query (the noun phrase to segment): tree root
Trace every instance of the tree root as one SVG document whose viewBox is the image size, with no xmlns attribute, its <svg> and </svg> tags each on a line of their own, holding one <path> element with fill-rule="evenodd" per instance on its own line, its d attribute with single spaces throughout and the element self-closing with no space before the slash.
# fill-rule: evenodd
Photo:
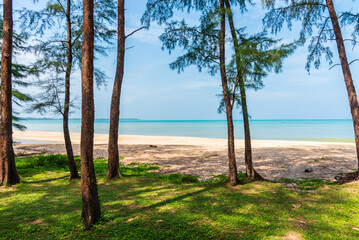
<svg viewBox="0 0 359 240">
<path fill-rule="evenodd" d="M 251 181 L 269 181 L 263 177 L 254 169 L 253 168 L 254 175 L 252 176 L 247 176 L 247 179 Z"/>
<path fill-rule="evenodd" d="M 240 184 L 242 184 L 248 181 L 249 182 L 259 181 L 263 181 L 270 182 L 270 181 L 261 176 L 255 169 L 253 169 L 254 173 L 254 176 L 250 177 L 247 176 L 247 181 L 244 182 L 240 180 L 237 178 L 236 183 L 237 184 L 233 185 L 231 182 L 230 175 L 231 174 L 228 174 L 225 182 L 227 183 L 231 183 L 231 185 L 233 186 Z"/>
<path fill-rule="evenodd" d="M 335 176 L 334 178 L 337 180 L 338 184 L 343 184 L 355 181 L 358 181 L 359 179 L 359 172 L 357 171 L 358 172 L 354 172 L 348 173 L 343 176 Z"/>
<path fill-rule="evenodd" d="M 231 183 L 232 186 L 235 186 L 242 183 L 242 181 L 241 181 L 237 178 L 236 177 L 236 182 L 234 185 L 231 181 L 230 174 L 228 174 L 225 182 L 227 183 Z"/>
</svg>

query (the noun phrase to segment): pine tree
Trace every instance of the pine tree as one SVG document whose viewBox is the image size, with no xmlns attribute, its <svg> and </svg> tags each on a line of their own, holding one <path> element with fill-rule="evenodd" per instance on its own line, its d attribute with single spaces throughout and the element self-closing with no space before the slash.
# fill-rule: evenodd
<svg viewBox="0 0 359 240">
<path fill-rule="evenodd" d="M 128 34 L 126 37 L 125 32 L 125 0 L 118 0 L 118 14 L 117 45 L 117 59 L 115 80 L 114 82 L 111 102 L 110 119 L 109 137 L 108 152 L 108 173 L 107 175 L 108 179 L 113 179 L 121 176 L 119 169 L 119 159 L 118 136 L 119 127 L 120 111 L 120 106 L 121 92 L 124 73 L 125 42 L 128 37 L 143 29 L 145 27 L 141 27 Z"/>
<path fill-rule="evenodd" d="M 266 33 L 261 33 L 246 39 L 242 32 L 236 29 L 233 18 L 232 7 L 229 0 L 224 0 L 226 7 L 226 14 L 228 18 L 234 51 L 233 61 L 235 62 L 237 76 L 234 78 L 233 95 L 235 95 L 236 88 L 239 88 L 240 94 L 240 104 L 242 112 L 244 127 L 245 149 L 245 162 L 247 178 L 251 180 L 264 180 L 255 170 L 253 166 L 252 152 L 250 130 L 249 116 L 246 95 L 246 83 L 250 77 L 252 81 L 257 87 L 262 85 L 262 78 L 266 76 L 268 71 L 271 71 L 274 67 L 276 72 L 279 72 L 281 68 L 283 59 L 289 55 L 294 49 L 294 44 L 282 45 L 279 47 L 273 47 L 273 45 L 278 44 L 278 41 L 266 37 Z M 245 7 L 245 2 L 241 0 L 240 4 L 243 10 Z M 239 33 L 240 40 L 239 38 L 237 33 Z"/>
<path fill-rule="evenodd" d="M 20 178 L 17 172 L 15 161 L 15 156 L 13 148 L 12 135 L 12 68 L 13 36 L 13 7 L 12 0 L 4 0 L 3 5 L 3 36 L 1 58 L 1 86 L 0 109 L 1 120 L 0 125 L 0 186 L 16 184 L 20 182 Z"/>
<path fill-rule="evenodd" d="M 166 1 L 156 1 L 152 0 L 147 2 L 147 9 L 141 20 L 148 27 L 151 21 L 157 21 L 159 24 L 166 23 L 167 27 L 164 34 L 160 35 L 160 39 L 163 43 L 163 48 L 169 49 L 170 54 L 177 46 L 182 48 L 187 52 L 182 56 L 178 57 L 174 62 L 170 64 L 170 69 L 177 69 L 179 73 L 186 67 L 192 65 L 196 65 L 199 71 L 207 69 L 210 75 L 215 75 L 219 70 L 221 79 L 224 99 L 224 103 L 226 111 L 228 138 L 228 155 L 229 171 L 228 180 L 233 186 L 239 183 L 237 175 L 237 167 L 235 155 L 233 114 L 228 89 L 228 84 L 226 72 L 225 53 L 225 20 L 224 1 L 203 1 L 189 2 L 180 0 Z M 167 22 L 173 15 L 173 9 L 184 10 L 197 10 L 201 13 L 200 22 L 200 26 L 189 27 L 184 20 Z"/>
<path fill-rule="evenodd" d="M 118 131 L 120 111 L 120 101 L 122 84 L 124 72 L 125 43 L 125 0 L 118 0 L 118 25 L 117 56 L 116 74 L 115 78 L 111 102 L 110 123 L 109 133 L 108 156 L 108 173 L 107 175 L 109 179 L 120 177 L 119 166 L 119 161 L 118 138 Z"/>
<path fill-rule="evenodd" d="M 93 160 L 94 128 L 94 107 L 93 84 L 93 79 L 94 43 L 94 4 L 93 0 L 83 0 L 83 38 L 82 61 L 81 69 L 82 73 L 82 114 L 81 137 L 81 186 L 83 207 L 82 210 L 82 217 L 84 220 L 86 228 L 90 228 L 101 219 L 101 213 L 97 187 L 96 178 Z"/>
<path fill-rule="evenodd" d="M 30 85 L 29 76 L 35 76 L 38 74 L 36 68 L 24 64 L 18 63 L 12 61 L 12 81 L 13 85 L 12 94 L 12 102 L 17 106 L 22 108 L 26 105 L 34 100 L 30 94 L 25 94 L 18 88 L 27 87 Z M 20 35 L 13 31 L 13 55 L 23 52 L 25 47 L 25 42 L 28 38 L 28 35 Z M 18 112 L 13 109 L 12 120 L 12 124 L 14 128 L 21 130 L 25 130 L 26 126 L 21 123 L 21 119 Z M 0 25 L 0 39 L 3 40 L 3 21 L 1 14 Z M 2 43 L 0 43 L 0 51 L 2 48 Z"/>
<path fill-rule="evenodd" d="M 345 84 L 347 92 L 353 122 L 358 165 L 357 177 L 359 174 L 359 107 L 356 92 L 351 73 L 349 60 L 348 60 L 341 28 L 348 24 L 358 24 L 359 16 L 348 12 L 341 13 L 342 25 L 341 27 L 335 8 L 333 0 L 302 0 L 290 1 L 286 0 L 282 1 L 267 0 L 263 2 L 270 10 L 263 21 L 266 27 L 271 28 L 273 33 L 278 33 L 286 22 L 290 30 L 294 21 L 302 21 L 302 28 L 300 32 L 299 40 L 303 44 L 310 38 L 310 43 L 308 48 L 309 52 L 307 59 L 306 69 L 309 71 L 313 62 L 315 68 L 319 68 L 323 53 L 331 65 L 333 54 L 328 44 L 326 45 L 329 40 L 335 39 L 336 43 Z M 283 2 L 287 5 L 276 8 L 276 2 Z M 358 32 L 358 27 L 353 34 L 354 38 Z M 314 30 L 318 31 L 317 35 L 312 36 Z M 355 38 L 350 41 L 355 44 Z"/>
<path fill-rule="evenodd" d="M 234 140 L 233 111 L 233 106 L 237 103 L 242 107 L 242 111 L 245 124 L 245 160 L 248 178 L 253 180 L 256 179 L 263 179 L 254 170 L 252 162 L 251 144 L 249 128 L 249 117 L 246 102 L 245 88 L 250 86 L 256 88 L 262 86 L 262 78 L 266 76 L 268 71 L 274 69 L 278 72 L 282 65 L 282 60 L 292 52 L 294 45 L 282 45 L 278 47 L 273 47 L 279 42 L 266 37 L 266 33 L 261 33 L 247 38 L 242 29 L 236 29 L 234 25 L 230 4 L 234 4 L 239 5 L 241 9 L 245 10 L 246 5 L 246 1 L 214 1 L 210 2 L 204 1 L 186 2 L 188 1 L 148 1 L 147 10 L 143 16 L 142 21 L 148 24 L 150 20 L 156 20 L 159 24 L 167 22 L 167 27 L 164 34 L 160 38 L 163 43 L 163 47 L 171 51 L 177 47 L 180 47 L 186 50 L 186 54 L 180 57 L 174 62 L 170 64 L 170 68 L 177 69 L 180 73 L 186 67 L 190 65 L 196 65 L 201 72 L 203 68 L 207 68 L 210 74 L 214 75 L 220 70 L 222 86 L 222 99 L 220 103 L 219 112 L 225 111 L 227 119 L 229 175 L 227 180 L 233 185 L 238 184 Z M 185 22 L 174 21 L 168 22 L 168 19 L 173 16 L 173 8 L 181 10 L 197 10 L 202 14 L 200 20 L 200 26 L 189 27 Z M 226 64 L 225 52 L 226 14 L 228 18 L 232 37 L 231 42 L 234 46 L 235 53 L 230 64 Z"/>
<path fill-rule="evenodd" d="M 73 102 L 70 101 L 71 73 L 81 67 L 82 44 L 83 40 L 82 34 L 83 28 L 82 22 L 83 18 L 81 11 L 82 5 L 79 0 L 49 0 L 45 9 L 37 11 L 26 9 L 21 10 L 22 28 L 27 31 L 30 29 L 38 37 L 37 44 L 28 48 L 28 50 L 35 53 L 38 57 L 35 65 L 40 73 L 39 78 L 38 85 L 42 87 L 43 91 L 37 98 L 37 102 L 33 104 L 32 109 L 42 114 L 51 109 L 55 115 L 60 114 L 63 119 L 63 131 L 70 171 L 70 180 L 79 177 L 75 161 L 70 137 L 69 124 L 70 107 L 73 107 Z M 106 48 L 103 44 L 109 44 L 116 32 L 108 27 L 114 23 L 114 19 L 116 15 L 114 1 L 106 0 L 95 0 L 94 18 L 95 38 L 98 42 L 95 49 L 97 53 L 106 54 Z M 96 68 L 94 74 L 97 86 L 103 85 L 107 77 L 100 69 Z M 63 31 L 53 33 L 50 37 L 46 38 L 45 33 L 48 34 L 53 27 L 57 27 Z"/>
</svg>

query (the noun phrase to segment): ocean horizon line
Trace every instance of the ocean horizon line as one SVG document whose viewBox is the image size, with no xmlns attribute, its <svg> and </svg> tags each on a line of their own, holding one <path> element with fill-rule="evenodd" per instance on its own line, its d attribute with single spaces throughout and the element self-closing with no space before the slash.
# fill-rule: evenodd
<svg viewBox="0 0 359 240">
<path fill-rule="evenodd" d="M 351 120 L 353 119 L 341 118 L 302 118 L 304 119 L 298 118 L 292 118 L 294 119 L 288 118 L 289 119 L 284 118 L 280 118 L 278 119 L 251 119 L 248 121 L 316 121 L 316 120 L 320 121 L 324 121 L 328 120 L 329 121 L 347 120 Z M 120 118 L 120 121 L 166 121 L 170 122 L 171 121 L 226 121 L 226 119 L 149 119 L 129 118 Z M 23 118 L 20 118 L 20 120 L 62 120 L 62 118 L 38 118 L 27 117 Z M 95 121 L 98 120 L 110 120 L 110 118 L 96 118 Z M 69 118 L 69 120 L 81 120 L 81 118 Z M 241 119 L 234 119 L 234 121 L 244 121 Z"/>
</svg>

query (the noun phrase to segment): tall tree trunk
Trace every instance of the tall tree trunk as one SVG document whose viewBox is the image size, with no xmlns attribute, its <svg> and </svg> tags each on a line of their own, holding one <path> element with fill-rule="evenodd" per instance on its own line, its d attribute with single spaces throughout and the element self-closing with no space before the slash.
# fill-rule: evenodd
<svg viewBox="0 0 359 240">
<path fill-rule="evenodd" d="M 236 63 L 237 73 L 239 84 L 241 98 L 241 102 L 244 126 L 245 148 L 245 158 L 246 174 L 248 179 L 255 180 L 261 180 L 263 179 L 255 170 L 253 166 L 250 130 L 248 112 L 247 104 L 246 99 L 246 93 L 245 88 L 244 77 L 241 72 L 241 61 L 240 54 L 238 50 L 239 48 L 239 44 L 233 19 L 233 15 L 231 10 L 231 6 L 228 0 L 224 0 L 226 5 L 226 12 L 228 17 L 230 29 L 234 46 Z"/>
<path fill-rule="evenodd" d="M 81 186 L 83 206 L 82 211 L 82 218 L 84 219 L 86 228 L 90 228 L 94 224 L 100 220 L 101 214 L 97 188 L 96 177 L 94 168 L 93 157 L 94 125 L 94 107 L 93 84 L 93 80 L 94 40 L 94 17 L 93 13 L 94 9 L 93 0 L 83 0 L 83 37 L 82 60 L 82 115 L 81 138 Z"/>
<path fill-rule="evenodd" d="M 329 12 L 334 31 L 336 39 L 337 47 L 340 59 L 343 74 L 348 95 L 349 101 L 353 122 L 355 137 L 356 148 L 358 164 L 358 174 L 359 172 L 359 108 L 358 101 L 355 89 L 353 82 L 351 73 L 347 57 L 344 43 L 340 27 L 336 13 L 333 2 L 332 0 L 326 0 L 327 7 Z"/>
<path fill-rule="evenodd" d="M 120 104 L 121 90 L 124 72 L 125 41 L 125 21 L 124 0 L 118 0 L 118 38 L 117 55 L 117 59 L 116 74 L 114 83 L 111 103 L 110 122 L 109 136 L 108 153 L 108 178 L 111 179 L 115 178 L 120 177 L 119 164 L 118 136 L 119 121 L 120 109 Z"/>
<path fill-rule="evenodd" d="M 13 26 L 12 4 L 12 0 L 3 0 L 3 35 L 1 63 L 1 88 L 0 109 L 1 113 L 0 132 L 0 186 L 17 184 L 21 181 L 17 171 L 15 163 L 15 157 L 13 149 L 12 134 L 12 58 L 12 48 Z"/>
<path fill-rule="evenodd" d="M 225 15 L 224 0 L 220 0 L 220 10 L 221 26 L 219 39 L 220 47 L 220 70 L 222 83 L 223 93 L 225 103 L 227 120 L 228 140 L 228 150 L 229 172 L 228 179 L 233 187 L 239 183 L 237 175 L 237 168 L 235 155 L 234 136 L 234 130 L 232 112 L 233 106 L 232 106 L 228 90 L 228 85 L 226 69 L 225 62 Z"/>
<path fill-rule="evenodd" d="M 67 8 L 66 12 L 67 26 L 67 62 L 65 78 L 65 100 L 64 104 L 63 123 L 63 130 L 65 143 L 67 154 L 70 172 L 70 180 L 73 179 L 79 178 L 79 176 L 74 158 L 69 129 L 68 121 L 69 117 L 70 97 L 70 79 L 73 59 L 72 58 L 72 37 L 71 32 L 72 28 L 71 23 L 71 0 L 67 0 Z"/>
</svg>

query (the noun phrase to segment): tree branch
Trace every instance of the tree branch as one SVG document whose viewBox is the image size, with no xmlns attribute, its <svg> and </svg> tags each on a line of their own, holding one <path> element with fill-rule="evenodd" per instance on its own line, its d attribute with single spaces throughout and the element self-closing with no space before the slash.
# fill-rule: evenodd
<svg viewBox="0 0 359 240">
<path fill-rule="evenodd" d="M 317 37 L 317 41 L 315 45 L 315 46 L 312 51 L 309 55 L 312 55 L 315 50 L 319 44 L 320 42 L 321 36 L 324 31 L 328 21 L 330 18 L 331 17 L 327 17 L 320 31 L 318 36 Z"/>
<path fill-rule="evenodd" d="M 336 66 L 339 66 L 341 64 L 335 64 L 331 66 L 328 70 L 330 70 Z"/>
<path fill-rule="evenodd" d="M 300 3 L 296 4 L 293 4 L 289 6 L 285 7 L 277 8 L 274 10 L 290 10 L 294 8 L 306 6 L 321 6 L 326 8 L 327 6 L 326 4 L 314 3 Z"/>
<path fill-rule="evenodd" d="M 130 46 L 132 47 L 125 48 L 125 51 L 130 49 L 133 48 L 134 48 L 134 46 Z"/>
<path fill-rule="evenodd" d="M 209 60 L 219 65 L 220 63 L 213 59 L 213 58 L 209 56 L 204 54 L 203 52 L 199 51 L 196 49 L 192 47 L 189 47 L 201 55 L 204 59 Z"/>
<path fill-rule="evenodd" d="M 141 27 L 133 31 L 129 34 L 126 36 L 125 35 L 125 39 L 129 37 L 135 33 L 145 28 L 144 26 L 142 27 Z"/>
<path fill-rule="evenodd" d="M 359 59 L 355 59 L 348 64 L 350 65 L 355 62 L 358 61 L 359 61 Z"/>
<path fill-rule="evenodd" d="M 165 33 L 169 33 L 179 31 L 192 31 L 197 32 L 197 33 L 202 35 L 203 34 L 210 37 L 215 37 L 213 38 L 219 39 L 219 36 L 211 34 L 205 33 L 207 32 L 202 32 L 194 28 L 178 28 L 167 32 Z"/>
<path fill-rule="evenodd" d="M 233 108 L 235 101 L 236 90 L 239 83 L 239 75 L 238 77 L 239 73 L 237 73 L 237 75 L 234 86 L 232 98 L 233 98 L 233 102 L 232 102 L 231 107 L 233 110 Z"/>
<path fill-rule="evenodd" d="M 61 8 L 66 17 L 68 17 L 67 13 L 64 7 L 60 1 L 58 0 L 57 1 Z"/>
<path fill-rule="evenodd" d="M 74 40 L 72 44 L 72 48 L 76 42 L 80 37 L 82 34 L 82 33 L 78 35 L 77 36 Z"/>
</svg>

